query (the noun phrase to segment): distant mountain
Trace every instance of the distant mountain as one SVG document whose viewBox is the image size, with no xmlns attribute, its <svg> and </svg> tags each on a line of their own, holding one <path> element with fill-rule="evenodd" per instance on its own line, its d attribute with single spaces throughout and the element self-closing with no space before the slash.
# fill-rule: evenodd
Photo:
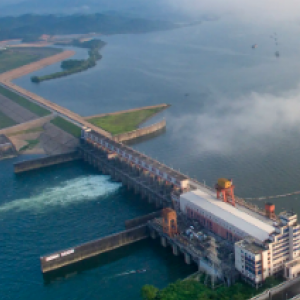
<svg viewBox="0 0 300 300">
<path fill-rule="evenodd" d="M 39 0 L 0 0 L 0 16 L 11 15 L 17 15 L 29 13 L 42 14 L 64 14 L 105 12 L 116 13 L 120 13 L 133 16 L 147 17 L 156 18 L 164 15 L 166 16 L 172 13 L 170 6 L 166 4 L 166 1 L 162 0 L 53 0 L 49 1 Z"/>
<path fill-rule="evenodd" d="M 109 15 L 97 13 L 96 14 L 72 15 L 61 16 L 51 15 L 36 15 L 28 14 L 15 17 L 4 17 L 0 18 L 0 40 L 13 39 L 24 39 L 32 40 L 36 39 L 43 34 L 53 35 L 74 34 L 97 33 L 107 34 L 134 33 L 141 33 L 159 30 L 166 30 L 176 28 L 179 26 L 171 22 L 163 21 L 156 21 L 139 18 L 132 18 L 115 15 Z"/>
</svg>

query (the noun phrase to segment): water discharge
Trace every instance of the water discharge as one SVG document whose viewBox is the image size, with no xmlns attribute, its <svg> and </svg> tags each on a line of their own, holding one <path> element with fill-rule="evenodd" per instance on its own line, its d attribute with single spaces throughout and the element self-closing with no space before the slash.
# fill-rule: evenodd
<svg viewBox="0 0 300 300">
<path fill-rule="evenodd" d="M 91 176 L 84 176 L 62 182 L 60 185 L 53 188 L 47 188 L 42 191 L 42 193 L 35 195 L 29 198 L 24 198 L 15 200 L 1 205 L 0 208 L 0 213 L 8 211 L 29 211 L 42 212 L 51 207 L 66 207 L 66 206 L 85 201 L 96 201 L 117 190 L 122 184 L 110 181 L 110 176 L 96 175 Z"/>
</svg>

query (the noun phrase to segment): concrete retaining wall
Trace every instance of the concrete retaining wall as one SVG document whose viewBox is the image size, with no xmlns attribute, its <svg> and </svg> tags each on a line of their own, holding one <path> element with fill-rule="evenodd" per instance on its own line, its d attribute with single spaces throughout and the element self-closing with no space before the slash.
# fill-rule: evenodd
<svg viewBox="0 0 300 300">
<path fill-rule="evenodd" d="M 66 153 L 57 155 L 49 156 L 41 158 L 30 160 L 19 162 L 14 164 L 14 171 L 15 173 L 19 173 L 32 170 L 41 168 L 54 165 L 59 164 L 66 162 L 77 160 L 81 158 L 80 154 L 76 151 L 68 153 Z"/>
<path fill-rule="evenodd" d="M 154 212 L 140 217 L 125 221 L 125 228 L 127 229 L 131 229 L 131 228 L 146 224 L 148 221 L 161 216 L 162 212 L 162 210 L 160 210 L 155 212 Z"/>
<path fill-rule="evenodd" d="M 127 141 L 135 139 L 148 135 L 152 134 L 158 131 L 163 130 L 166 126 L 166 122 L 167 121 L 163 120 L 159 122 L 149 126 L 135 130 L 130 132 L 117 135 L 112 138 L 114 141 L 119 142 Z"/>
<path fill-rule="evenodd" d="M 65 250 L 60 251 L 40 258 L 42 272 L 44 273 L 55 270 L 60 268 L 97 255 L 141 240 L 148 238 L 149 234 L 148 230 L 147 225 L 144 225 L 137 227 L 115 234 L 90 242 L 81 245 L 76 247 Z"/>
<path fill-rule="evenodd" d="M 142 107 L 133 109 L 125 110 L 111 113 L 107 113 L 101 114 L 85 117 L 84 119 L 89 120 L 87 119 L 102 117 L 112 115 L 116 115 L 126 113 L 138 111 L 148 109 L 158 108 L 159 107 L 163 108 L 167 108 L 171 105 L 170 104 L 166 104 L 164 103 L 162 104 L 151 106 Z"/>
<path fill-rule="evenodd" d="M 51 120 L 55 117 L 54 114 L 50 114 L 52 115 L 47 116 L 37 119 L 30 121 L 17 125 L 0 130 L 0 134 L 4 134 L 7 135 L 21 131 L 27 130 L 36 127 L 40 127 Z"/>
<path fill-rule="evenodd" d="M 275 287 L 265 291 L 262 293 L 254 297 L 249 299 L 250 300 L 266 300 L 270 299 L 270 295 L 274 296 L 275 295 L 288 288 L 296 284 L 299 284 L 300 280 L 300 277 L 298 277 L 291 280 L 286 281 L 276 286 Z"/>
<path fill-rule="evenodd" d="M 9 138 L 2 134 L 0 134 L 0 160 L 6 158 L 13 157 L 17 155 L 17 152 L 15 147 L 12 143 Z"/>
</svg>

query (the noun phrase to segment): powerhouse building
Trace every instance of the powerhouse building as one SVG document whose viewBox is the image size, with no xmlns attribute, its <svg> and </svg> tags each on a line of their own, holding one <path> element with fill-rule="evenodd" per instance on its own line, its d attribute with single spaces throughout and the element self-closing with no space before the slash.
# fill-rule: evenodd
<svg viewBox="0 0 300 300">
<path fill-rule="evenodd" d="M 293 278 L 300 275 L 300 226 L 297 222 L 297 215 L 292 212 L 281 213 L 277 222 L 269 218 L 237 204 L 232 205 L 232 203 L 224 202 L 222 198 L 218 199 L 212 191 L 201 188 L 181 194 L 177 204 L 181 212 L 190 218 L 196 220 L 205 227 L 214 233 L 234 244 L 235 260 L 235 267 L 240 273 L 244 280 L 257 287 L 261 285 L 266 278 L 272 275 L 283 274 L 287 278 Z"/>
</svg>

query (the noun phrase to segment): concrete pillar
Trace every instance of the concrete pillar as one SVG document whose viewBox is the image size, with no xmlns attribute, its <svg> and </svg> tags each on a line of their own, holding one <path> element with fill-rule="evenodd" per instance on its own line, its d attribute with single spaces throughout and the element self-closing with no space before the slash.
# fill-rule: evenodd
<svg viewBox="0 0 300 300">
<path fill-rule="evenodd" d="M 156 208 L 158 208 L 162 205 L 161 204 L 159 199 L 156 199 Z"/>
<path fill-rule="evenodd" d="M 188 253 L 184 253 L 184 260 L 186 264 L 190 265 L 191 263 L 191 257 Z"/>
<path fill-rule="evenodd" d="M 198 271 L 202 270 L 201 269 L 201 259 L 199 259 L 198 262 Z"/>
<path fill-rule="evenodd" d="M 173 254 L 176 256 L 180 255 L 179 254 L 179 249 L 177 245 L 174 245 L 172 246 L 173 250 Z"/>
<path fill-rule="evenodd" d="M 160 240 L 161 238 L 161 244 L 163 247 L 167 247 L 167 241 L 165 237 L 161 237 Z"/>
<path fill-rule="evenodd" d="M 150 235 L 152 239 L 156 239 L 157 236 L 155 231 L 153 230 L 151 230 Z"/>
</svg>

